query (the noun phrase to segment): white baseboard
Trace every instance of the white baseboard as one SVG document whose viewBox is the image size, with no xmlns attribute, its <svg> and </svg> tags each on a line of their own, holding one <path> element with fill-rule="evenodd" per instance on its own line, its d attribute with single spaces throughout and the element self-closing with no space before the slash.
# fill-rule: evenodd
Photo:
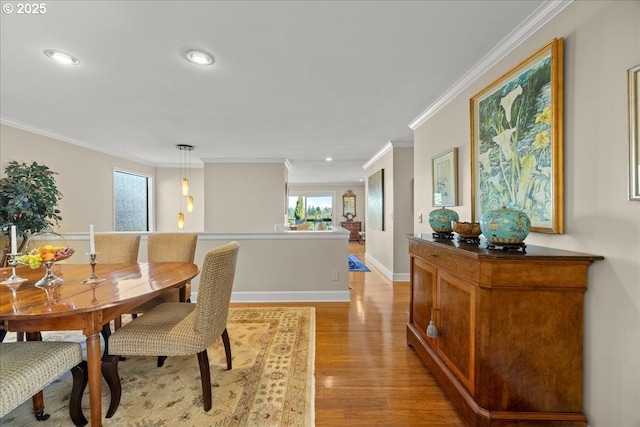
<svg viewBox="0 0 640 427">
<path fill-rule="evenodd" d="M 410 280 L 410 273 L 394 273 L 393 276 L 393 281 L 398 282 L 409 282 Z"/>
<path fill-rule="evenodd" d="M 373 265 L 388 279 L 392 281 L 406 282 L 410 282 L 410 273 L 394 273 L 387 268 L 379 262 L 372 256 L 368 253 L 365 253 L 365 259 Z"/>
</svg>

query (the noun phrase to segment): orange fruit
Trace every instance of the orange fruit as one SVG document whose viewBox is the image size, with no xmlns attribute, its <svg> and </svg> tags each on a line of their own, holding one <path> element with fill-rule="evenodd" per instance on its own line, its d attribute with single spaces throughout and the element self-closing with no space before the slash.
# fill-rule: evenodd
<svg viewBox="0 0 640 427">
<path fill-rule="evenodd" d="M 55 254 L 51 253 L 46 253 L 42 255 L 43 262 L 44 261 L 51 260 L 55 259 Z"/>
</svg>

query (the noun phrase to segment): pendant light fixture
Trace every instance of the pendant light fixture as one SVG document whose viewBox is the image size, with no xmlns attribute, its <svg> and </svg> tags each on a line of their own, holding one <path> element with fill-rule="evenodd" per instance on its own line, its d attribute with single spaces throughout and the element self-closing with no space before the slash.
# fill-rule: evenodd
<svg viewBox="0 0 640 427">
<path fill-rule="evenodd" d="M 191 152 L 195 148 L 191 145 L 183 144 L 179 144 L 175 146 L 180 150 L 180 166 L 181 188 L 181 196 L 187 196 L 187 212 L 193 212 L 194 204 L 194 200 L 190 190 L 191 190 Z M 184 229 L 184 215 L 182 211 L 182 197 L 180 197 L 180 211 L 178 214 L 178 229 Z"/>
<path fill-rule="evenodd" d="M 179 230 L 183 230 L 184 228 L 184 213 L 180 212 L 178 214 L 178 228 Z"/>
</svg>

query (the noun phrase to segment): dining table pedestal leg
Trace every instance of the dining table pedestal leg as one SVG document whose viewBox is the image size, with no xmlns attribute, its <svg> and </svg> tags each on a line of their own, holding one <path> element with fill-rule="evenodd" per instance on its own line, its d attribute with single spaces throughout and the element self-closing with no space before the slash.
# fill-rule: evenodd
<svg viewBox="0 0 640 427">
<path fill-rule="evenodd" d="M 91 422 L 91 427 L 100 427 L 102 419 L 101 404 L 102 399 L 101 392 L 101 383 L 102 379 L 101 370 L 101 360 L 102 358 L 100 342 L 100 336 L 99 331 L 86 336 L 87 361 L 88 367 L 88 381 L 90 402 Z"/>
</svg>

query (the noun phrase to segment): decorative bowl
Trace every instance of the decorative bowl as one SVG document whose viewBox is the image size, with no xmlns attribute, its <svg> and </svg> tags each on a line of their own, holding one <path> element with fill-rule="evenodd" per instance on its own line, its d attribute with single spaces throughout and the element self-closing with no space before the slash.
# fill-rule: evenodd
<svg viewBox="0 0 640 427">
<path fill-rule="evenodd" d="M 459 222 L 457 221 L 452 224 L 453 231 L 460 235 L 461 237 L 469 239 L 476 239 L 482 232 L 479 223 L 475 222 Z"/>
<path fill-rule="evenodd" d="M 527 214 L 519 210 L 503 207 L 503 208 L 490 211 L 483 214 L 480 220 L 480 226 L 482 233 L 489 242 L 495 245 L 512 245 L 522 243 L 529 233 L 531 228 L 531 223 Z"/>
</svg>

